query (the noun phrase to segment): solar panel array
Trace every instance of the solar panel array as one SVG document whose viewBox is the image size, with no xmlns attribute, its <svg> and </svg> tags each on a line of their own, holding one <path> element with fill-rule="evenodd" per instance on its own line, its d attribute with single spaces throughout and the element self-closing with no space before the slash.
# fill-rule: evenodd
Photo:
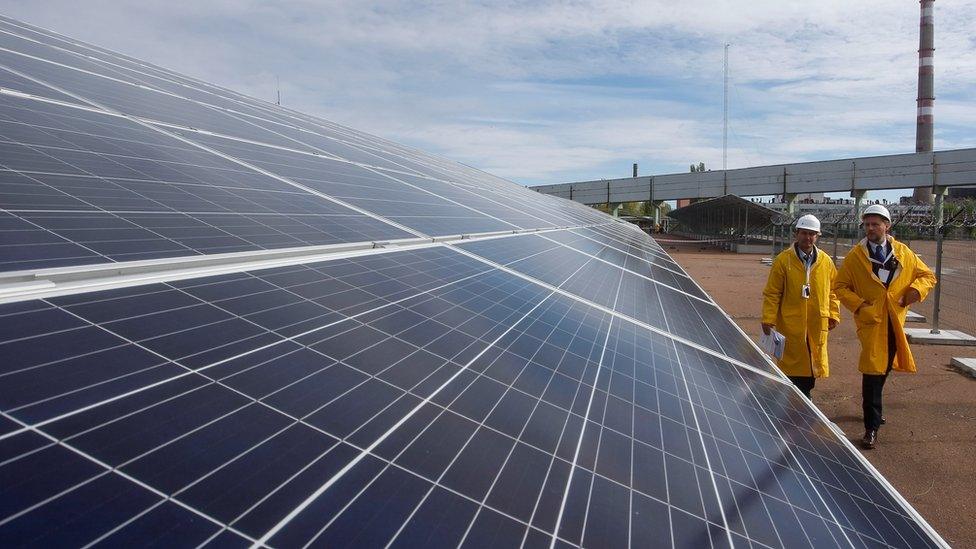
<svg viewBox="0 0 976 549">
<path fill-rule="evenodd" d="M 0 427 L 0 538 L 4 546 L 113 545 L 419 546 L 939 547 L 943 541 L 788 382 L 670 256 L 644 233 L 575 203 L 547 197 L 482 172 L 8 19 L 0 21 Z M 183 271 L 163 277 L 57 292 L 31 299 L 3 293 L 5 284 L 52 279 L 55 273 L 100 273 L 99 267 L 162 266 L 189 258 L 232 258 L 218 274 Z M 271 266 L 258 261 L 281 249 L 295 254 Z M 335 244 L 367 243 L 355 252 Z"/>
</svg>

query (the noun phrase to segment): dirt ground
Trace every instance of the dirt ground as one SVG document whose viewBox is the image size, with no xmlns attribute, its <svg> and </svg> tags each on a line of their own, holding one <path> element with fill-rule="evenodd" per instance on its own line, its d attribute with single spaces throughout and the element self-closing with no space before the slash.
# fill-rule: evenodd
<svg viewBox="0 0 976 549">
<path fill-rule="evenodd" d="M 953 547 L 976 547 L 976 476 L 973 469 L 976 452 L 976 380 L 961 374 L 949 367 L 951 357 L 976 357 L 976 347 L 932 346 L 913 345 L 918 371 L 915 375 L 893 372 L 885 385 L 884 408 L 887 424 L 880 430 L 877 449 L 863 452 L 870 461 Z M 743 255 L 683 245 L 665 246 L 667 250 L 756 342 L 760 334 L 761 296 L 769 268 L 760 262 L 761 255 Z M 842 307 L 842 323 L 830 334 L 829 345 L 831 377 L 817 381 L 813 394 L 814 403 L 847 434 L 856 447 L 863 433 L 860 393 L 861 376 L 857 369 L 859 347 L 851 314 Z M 926 324 L 911 324 L 920 328 Z"/>
</svg>

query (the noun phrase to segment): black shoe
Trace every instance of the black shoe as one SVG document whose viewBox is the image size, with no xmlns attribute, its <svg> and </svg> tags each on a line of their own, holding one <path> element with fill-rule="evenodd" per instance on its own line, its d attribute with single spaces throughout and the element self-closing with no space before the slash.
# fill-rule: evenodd
<svg viewBox="0 0 976 549">
<path fill-rule="evenodd" d="M 880 424 L 883 425 L 887 424 L 886 423 L 886 419 L 883 415 L 881 418 Z"/>
<path fill-rule="evenodd" d="M 866 430 L 861 442 L 864 449 L 873 449 L 876 447 L 877 437 L 877 430 Z"/>
</svg>

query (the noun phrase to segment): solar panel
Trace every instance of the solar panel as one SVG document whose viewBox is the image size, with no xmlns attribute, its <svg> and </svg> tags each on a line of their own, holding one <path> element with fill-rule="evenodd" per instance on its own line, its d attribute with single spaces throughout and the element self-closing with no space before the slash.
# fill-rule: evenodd
<svg viewBox="0 0 976 549">
<path fill-rule="evenodd" d="M 6 545 L 408 546 L 943 547 L 945 542 L 769 362 L 703 290 L 648 235 L 586 207 L 536 193 L 460 164 L 240 94 L 9 19 L 0 18 L 0 294 L 0 537 Z"/>
</svg>

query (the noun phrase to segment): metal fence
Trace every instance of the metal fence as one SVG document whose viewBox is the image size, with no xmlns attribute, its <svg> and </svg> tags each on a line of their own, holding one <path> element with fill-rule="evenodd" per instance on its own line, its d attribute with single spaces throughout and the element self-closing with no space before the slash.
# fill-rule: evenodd
<svg viewBox="0 0 976 549">
<path fill-rule="evenodd" d="M 893 213 L 892 233 L 897 239 L 910 246 L 939 277 L 940 283 L 925 301 L 912 306 L 912 310 L 924 316 L 933 329 L 950 329 L 976 335 L 976 201 L 946 202 L 940 223 L 931 206 L 900 208 Z M 720 249 L 757 252 L 765 250 L 772 257 L 791 244 L 796 217 L 780 211 L 768 224 L 761 227 L 749 227 L 747 234 L 739 227 L 712 227 L 704 234 L 699 223 L 694 228 L 678 223 L 671 234 L 689 239 L 686 245 L 715 247 Z M 822 233 L 818 246 L 839 262 L 864 237 L 857 212 L 853 205 L 848 208 L 837 208 L 816 212 L 821 221 Z M 681 241 L 674 241 L 673 246 L 681 245 Z"/>
<path fill-rule="evenodd" d="M 927 209 L 922 213 L 907 212 L 901 216 L 894 215 L 892 233 L 897 239 L 910 246 L 939 277 L 940 283 L 925 301 L 912 306 L 912 310 L 924 315 L 933 329 L 954 329 L 976 336 L 976 207 L 971 203 L 947 204 L 942 224 L 938 224 Z M 833 256 L 838 263 L 863 236 L 859 220 L 852 207 L 849 212 L 825 216 L 822 220 L 822 235 L 818 246 Z M 796 220 L 784 215 L 774 220 L 768 231 L 770 252 L 773 256 L 792 242 L 792 227 Z"/>
</svg>

